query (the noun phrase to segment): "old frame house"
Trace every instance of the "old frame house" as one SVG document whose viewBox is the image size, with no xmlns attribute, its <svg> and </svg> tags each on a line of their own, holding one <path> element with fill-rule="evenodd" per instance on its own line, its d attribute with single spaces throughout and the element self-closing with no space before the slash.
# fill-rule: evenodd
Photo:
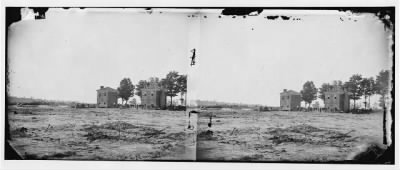
<svg viewBox="0 0 400 170">
<path fill-rule="evenodd" d="M 325 101 L 324 99 L 325 108 L 327 111 L 334 112 L 349 112 L 350 110 L 350 100 L 348 92 L 342 87 L 340 86 L 333 86 L 333 87 L 328 90 L 328 91 L 324 93 L 325 95 Z"/>
<path fill-rule="evenodd" d="M 150 83 L 149 85 L 142 89 L 141 101 L 141 105 L 145 108 L 165 108 L 166 106 L 166 93 L 164 89 L 160 87 L 157 83 Z"/>
<path fill-rule="evenodd" d="M 108 87 L 100 86 L 100 89 L 97 90 L 97 107 L 102 108 L 106 108 L 117 107 L 118 101 L 118 91 L 115 89 Z"/>
<path fill-rule="evenodd" d="M 280 93 L 280 110 L 285 111 L 292 111 L 300 109 L 300 105 L 302 100 L 301 98 L 301 94 L 298 92 L 291 90 L 284 89 L 283 92 Z"/>
</svg>

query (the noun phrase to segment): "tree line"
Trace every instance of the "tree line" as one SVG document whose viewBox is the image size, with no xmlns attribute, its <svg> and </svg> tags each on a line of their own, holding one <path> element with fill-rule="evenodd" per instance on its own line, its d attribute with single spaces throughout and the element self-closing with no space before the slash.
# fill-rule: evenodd
<svg viewBox="0 0 400 170">
<path fill-rule="evenodd" d="M 319 89 L 316 88 L 313 81 L 309 81 L 305 82 L 301 91 L 301 96 L 303 101 L 305 102 L 306 106 L 310 107 L 311 103 L 318 98 L 322 99 L 325 103 L 325 93 L 333 88 L 333 87 L 338 86 L 349 93 L 349 97 L 353 102 L 353 109 L 357 108 L 356 107 L 356 101 L 363 97 L 364 101 L 364 108 L 367 109 L 367 103 L 371 104 L 370 103 L 370 97 L 376 94 L 381 96 L 380 102 L 382 107 L 385 107 L 385 99 L 390 91 L 389 87 L 390 75 L 389 70 L 383 70 L 375 77 L 364 77 L 359 74 L 355 74 L 350 77 L 349 80 L 343 83 L 342 81 L 336 80 L 331 83 L 323 83 Z M 317 97 L 317 92 L 319 94 Z"/>
<path fill-rule="evenodd" d="M 183 101 L 183 95 L 186 94 L 187 90 L 187 75 L 182 75 L 175 71 L 170 71 L 166 76 L 166 77 L 161 79 L 161 80 L 157 77 L 151 77 L 147 80 L 141 80 L 135 85 L 131 82 L 130 78 L 124 78 L 120 81 L 120 85 L 117 90 L 118 90 L 118 97 L 122 99 L 122 104 L 124 104 L 124 100 L 126 105 L 128 101 L 128 100 L 136 94 L 137 96 L 142 97 L 142 90 L 151 84 L 155 84 L 160 87 L 164 89 L 165 89 L 166 95 L 166 96 L 170 97 L 170 106 L 172 106 L 172 98 L 180 94 L 181 98 L 181 101 Z"/>
</svg>

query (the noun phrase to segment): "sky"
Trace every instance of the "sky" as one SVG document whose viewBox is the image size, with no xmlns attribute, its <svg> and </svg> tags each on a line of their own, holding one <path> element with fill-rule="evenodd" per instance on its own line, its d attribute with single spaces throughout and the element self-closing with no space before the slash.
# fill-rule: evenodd
<svg viewBox="0 0 400 170">
<path fill-rule="evenodd" d="M 87 102 L 96 102 L 96 91 L 101 86 L 108 86 L 116 89 L 123 78 L 128 77 L 135 85 L 140 80 L 145 80 L 154 76 L 161 78 L 165 77 L 168 72 L 174 70 L 186 75 L 189 61 L 190 50 L 188 46 L 188 30 L 191 20 L 182 13 L 157 13 L 147 14 L 144 10 L 124 9 L 77 9 L 67 10 L 55 8 L 50 8 L 46 15 L 46 19 L 40 20 L 23 20 L 10 26 L 8 43 L 9 47 L 8 52 L 10 87 L 9 92 L 12 96 Z"/>
<path fill-rule="evenodd" d="M 194 70 L 190 70 L 189 84 L 190 98 L 273 106 L 279 106 L 279 96 L 283 89 L 295 90 L 299 92 L 306 81 L 313 81 L 317 89 L 323 83 L 329 83 L 335 80 L 347 81 L 354 74 L 360 74 L 366 77 L 375 77 L 381 69 L 391 69 L 391 59 L 389 54 L 390 32 L 385 32 L 383 23 L 371 14 L 358 15 L 342 12 L 322 11 L 310 13 L 302 11 L 288 14 L 284 12 L 270 11 L 265 11 L 258 16 L 238 17 L 231 17 L 225 16 L 221 19 L 214 15 L 209 15 L 200 21 L 200 43 L 198 58 L 198 64 Z M 279 15 L 284 14 L 301 20 L 267 20 L 266 15 Z M 324 103 L 319 99 L 320 104 Z"/>
<path fill-rule="evenodd" d="M 125 9 L 77 9 L 67 10 L 55 8 L 48 10 L 45 20 L 30 20 L 31 15 L 26 14 L 25 19 L 9 27 L 8 47 L 10 79 L 9 94 L 13 96 L 88 102 L 96 102 L 96 91 L 101 85 L 117 88 L 121 79 L 128 76 L 135 85 L 138 81 L 154 76 L 163 78 L 170 70 L 175 70 L 182 74 L 188 74 L 188 99 L 210 100 L 279 106 L 279 93 L 285 89 L 300 91 L 305 81 L 313 81 L 316 86 L 336 80 L 347 81 L 352 74 L 361 74 L 366 77 L 375 77 L 381 70 L 391 68 L 391 61 L 389 47 L 391 33 L 385 30 L 381 21 L 371 14 L 358 15 L 334 11 L 283 11 L 277 10 L 263 11 L 260 15 L 243 17 L 220 16 L 220 10 L 155 10 L 151 14 L 143 10 Z M 284 15 L 291 16 L 291 20 L 268 20 L 267 15 Z M 190 51 L 196 47 L 196 66 L 190 67 Z"/>
</svg>

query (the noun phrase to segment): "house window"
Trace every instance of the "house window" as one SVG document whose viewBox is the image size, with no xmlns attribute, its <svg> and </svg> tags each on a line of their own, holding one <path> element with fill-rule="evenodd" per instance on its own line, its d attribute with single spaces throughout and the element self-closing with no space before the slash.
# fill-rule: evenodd
<svg viewBox="0 0 400 170">
<path fill-rule="evenodd" d="M 336 96 L 333 98 L 336 99 Z"/>
<path fill-rule="evenodd" d="M 328 99 L 330 99 L 329 95 L 327 98 Z"/>
<path fill-rule="evenodd" d="M 153 93 L 150 95 L 153 96 Z"/>
<path fill-rule="evenodd" d="M 147 96 L 145 93 L 144 96 Z"/>
</svg>

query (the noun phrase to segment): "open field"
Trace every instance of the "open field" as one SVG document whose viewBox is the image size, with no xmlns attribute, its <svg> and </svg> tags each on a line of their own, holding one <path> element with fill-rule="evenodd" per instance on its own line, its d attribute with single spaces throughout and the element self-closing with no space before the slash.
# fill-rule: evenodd
<svg viewBox="0 0 400 170">
<path fill-rule="evenodd" d="M 199 116 L 197 147 L 197 160 L 242 161 L 297 161 L 316 162 L 339 161 L 350 159 L 353 155 L 361 150 L 369 143 L 373 143 L 382 144 L 382 113 L 360 114 L 332 113 L 306 112 L 263 112 L 236 110 L 217 110 L 215 111 L 202 111 Z M 210 121 L 210 116 L 212 116 L 212 121 L 211 128 L 207 127 Z"/>
<path fill-rule="evenodd" d="M 305 112 L 259 112 L 248 110 L 212 110 L 202 111 L 198 114 L 191 114 L 190 123 L 192 127 L 188 129 L 189 122 L 187 113 L 180 111 L 121 109 L 102 109 L 98 108 L 82 109 L 74 109 L 66 107 L 43 106 L 31 107 L 19 107 L 11 106 L 8 110 L 10 127 L 12 139 L 9 143 L 26 159 L 58 159 L 81 160 L 181 160 L 244 161 L 313 161 L 317 162 L 338 161 L 349 159 L 369 143 L 382 144 L 382 113 L 362 114 Z M 211 128 L 207 127 L 212 116 Z"/>
<path fill-rule="evenodd" d="M 194 160 L 196 155 L 195 152 L 195 144 L 196 140 L 195 129 L 187 129 L 188 123 L 187 116 L 184 111 L 147 110 L 125 109 L 102 109 L 98 108 L 86 109 L 74 109 L 66 107 L 52 107 L 48 106 L 28 107 L 17 107 L 11 106 L 8 110 L 11 135 L 12 139 L 11 144 L 25 159 L 62 159 L 85 160 Z M 193 115 L 192 118 L 196 119 Z"/>
</svg>

